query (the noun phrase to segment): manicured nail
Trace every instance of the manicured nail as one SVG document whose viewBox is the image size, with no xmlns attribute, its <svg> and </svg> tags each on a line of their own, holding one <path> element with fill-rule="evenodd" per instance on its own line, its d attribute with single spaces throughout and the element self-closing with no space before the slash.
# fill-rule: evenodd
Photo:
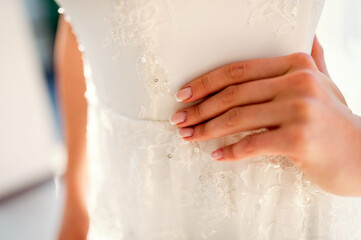
<svg viewBox="0 0 361 240">
<path fill-rule="evenodd" d="M 192 89 L 191 87 L 187 87 L 177 92 L 175 96 L 177 102 L 182 102 L 182 101 L 190 98 L 191 96 L 192 98 Z"/>
<path fill-rule="evenodd" d="M 177 131 L 178 136 L 181 137 L 189 137 L 193 136 L 194 132 L 194 128 L 188 127 L 186 128 L 179 128 Z"/>
<path fill-rule="evenodd" d="M 211 156 L 213 160 L 219 160 L 223 158 L 224 154 L 224 153 L 223 149 L 219 149 L 217 150 L 213 152 L 212 152 Z"/>
<path fill-rule="evenodd" d="M 184 112 L 179 112 L 174 114 L 169 117 L 169 120 L 172 125 L 178 124 L 186 121 L 187 116 L 187 112 L 183 111 Z"/>
</svg>

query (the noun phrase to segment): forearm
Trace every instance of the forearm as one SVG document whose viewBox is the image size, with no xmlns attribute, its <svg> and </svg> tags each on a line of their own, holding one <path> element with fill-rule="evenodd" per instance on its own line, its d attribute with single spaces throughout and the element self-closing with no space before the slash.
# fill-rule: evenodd
<svg viewBox="0 0 361 240">
<path fill-rule="evenodd" d="M 87 103 L 84 95 L 85 91 L 85 81 L 83 73 L 83 67 L 82 58 L 74 34 L 72 33 L 70 25 L 62 19 L 59 22 L 56 44 L 55 57 L 55 64 L 57 75 L 57 90 L 60 103 L 60 107 L 62 118 L 62 123 L 67 150 L 67 167 L 65 177 L 68 192 L 68 196 L 78 198 L 82 196 L 85 182 L 86 184 L 86 173 L 85 169 L 86 159 L 86 134 L 87 112 Z"/>
<path fill-rule="evenodd" d="M 76 198 L 83 198 L 84 190 L 86 186 L 87 177 L 86 172 L 86 148 L 85 131 L 82 129 L 85 124 L 80 118 L 79 121 L 75 121 L 68 125 L 74 125 L 78 123 L 78 129 L 72 131 L 73 128 L 71 127 L 67 130 L 68 134 L 67 149 L 68 149 L 67 158 L 67 166 L 65 174 L 65 179 L 68 193 L 69 197 Z"/>
<path fill-rule="evenodd" d="M 65 178 L 69 190 L 77 190 L 83 188 L 85 183 L 86 175 L 86 128 L 87 120 L 86 116 L 87 112 L 86 109 L 87 107 L 83 92 L 79 93 L 79 97 L 76 93 L 71 94 L 70 86 L 68 86 L 69 80 L 64 81 L 59 81 L 63 83 L 59 85 L 59 93 L 62 99 L 63 119 L 63 123 L 66 142 L 67 150 L 67 166 L 65 174 Z"/>
</svg>

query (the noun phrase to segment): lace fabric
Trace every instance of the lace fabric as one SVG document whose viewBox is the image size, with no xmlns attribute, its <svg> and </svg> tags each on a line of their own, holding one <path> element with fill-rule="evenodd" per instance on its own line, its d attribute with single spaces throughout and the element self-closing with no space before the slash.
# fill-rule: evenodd
<svg viewBox="0 0 361 240">
<path fill-rule="evenodd" d="M 241 239 L 240 234 L 250 239 L 357 239 L 361 236 L 359 225 L 361 216 L 360 199 L 338 197 L 324 192 L 315 185 L 294 166 L 291 160 L 284 156 L 262 156 L 248 159 L 235 163 L 223 163 L 215 161 L 210 158 L 209 152 L 218 146 L 231 144 L 250 134 L 254 134 L 263 130 L 242 132 L 221 138 L 216 141 L 192 142 L 185 141 L 176 135 L 176 127 L 167 122 L 142 119 L 135 119 L 116 113 L 100 102 L 95 93 L 90 80 L 88 80 L 87 98 L 89 102 L 89 114 L 88 138 L 90 153 L 92 159 L 90 172 L 92 177 L 90 196 L 89 210 L 93 219 L 89 239 L 150 239 L 222 239 L 222 236 L 230 236 L 226 239 Z M 229 226 L 233 226 L 232 233 L 226 231 Z M 118 156 L 116 162 L 113 156 Z"/>
<path fill-rule="evenodd" d="M 144 118 L 144 111 L 148 109 L 154 119 L 158 118 L 159 95 L 166 95 L 171 99 L 171 94 L 167 84 L 167 80 L 168 76 L 161 58 L 156 54 L 155 37 L 154 33 L 159 22 L 157 17 L 159 12 L 159 6 L 165 5 L 167 8 L 169 3 L 165 0 L 136 0 L 132 1 L 122 0 L 117 0 L 112 3 L 114 11 L 113 16 L 105 19 L 110 27 L 110 33 L 106 39 L 105 46 L 111 46 L 114 50 L 114 54 L 113 58 L 116 59 L 120 57 L 122 48 L 128 45 L 135 46 L 140 49 L 135 65 L 138 78 L 143 80 L 145 86 L 152 101 L 148 108 L 141 108 L 138 115 L 139 118 Z"/>
<path fill-rule="evenodd" d="M 277 37 L 282 34 L 284 34 L 296 28 L 297 24 L 295 20 L 296 14 L 297 16 L 298 6 L 301 0 L 267 0 L 253 10 L 248 20 L 248 24 L 252 26 L 257 23 L 262 23 L 275 15 L 280 17 L 283 19 L 283 23 L 279 26 L 277 31 L 275 31 L 274 36 Z"/>
</svg>

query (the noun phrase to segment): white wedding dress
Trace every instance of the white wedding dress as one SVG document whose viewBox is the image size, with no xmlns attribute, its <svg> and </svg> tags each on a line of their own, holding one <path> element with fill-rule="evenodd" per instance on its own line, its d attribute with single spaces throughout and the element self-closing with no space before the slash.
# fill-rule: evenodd
<svg viewBox="0 0 361 240">
<path fill-rule="evenodd" d="M 310 53 L 317 24 L 325 1 L 323 0 L 58 0 L 67 19 L 72 25 L 79 42 L 79 47 L 83 52 L 87 88 L 86 95 L 88 103 L 88 122 L 87 131 L 90 181 L 87 201 L 90 218 L 89 240 L 184 240 L 215 239 L 219 240 L 270 239 L 281 240 L 285 239 L 326 240 L 361 239 L 361 199 L 334 196 L 321 190 L 297 169 L 287 157 L 277 156 L 261 156 L 236 162 L 218 162 L 211 159 L 210 153 L 218 148 L 239 141 L 243 136 L 268 129 L 243 132 L 208 141 L 188 142 L 178 137 L 176 133 L 177 127 L 170 124 L 168 119 L 171 114 L 191 104 L 176 102 L 174 95 L 178 89 L 191 80 L 213 69 L 232 62 L 261 57 L 274 57 L 299 52 Z"/>
</svg>

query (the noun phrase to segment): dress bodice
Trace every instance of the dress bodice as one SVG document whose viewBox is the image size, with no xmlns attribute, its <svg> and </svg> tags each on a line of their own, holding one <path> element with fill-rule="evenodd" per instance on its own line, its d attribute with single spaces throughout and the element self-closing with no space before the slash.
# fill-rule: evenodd
<svg viewBox="0 0 361 240">
<path fill-rule="evenodd" d="M 88 78 L 91 73 L 99 98 L 117 113 L 122 113 L 134 118 L 140 118 L 164 120 L 168 119 L 169 115 L 179 109 L 186 107 L 186 103 L 177 103 L 173 96 L 179 88 L 196 77 L 227 63 L 261 57 L 274 57 L 299 52 L 310 53 L 314 34 L 325 0 L 214 0 L 210 1 L 198 0 L 191 1 L 167 0 L 58 0 L 71 22 L 89 64 Z"/>
</svg>

